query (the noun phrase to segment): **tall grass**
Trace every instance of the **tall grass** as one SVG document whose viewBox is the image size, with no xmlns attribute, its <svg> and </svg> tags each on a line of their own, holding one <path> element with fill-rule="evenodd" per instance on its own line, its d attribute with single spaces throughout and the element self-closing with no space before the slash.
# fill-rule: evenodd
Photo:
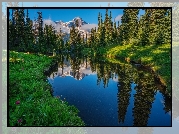
<svg viewBox="0 0 179 134">
<path fill-rule="evenodd" d="M 58 97 L 52 97 L 50 93 L 51 87 L 46 80 L 45 82 L 46 77 L 43 73 L 43 70 L 47 67 L 52 63 L 53 59 L 47 56 L 41 55 L 33 55 L 26 53 L 10 52 L 9 75 L 9 97 L 8 95 L 9 103 L 9 125 L 12 126 L 84 126 L 84 123 L 78 115 L 78 110 L 74 106 L 70 106 L 67 102 L 63 101 Z"/>
</svg>

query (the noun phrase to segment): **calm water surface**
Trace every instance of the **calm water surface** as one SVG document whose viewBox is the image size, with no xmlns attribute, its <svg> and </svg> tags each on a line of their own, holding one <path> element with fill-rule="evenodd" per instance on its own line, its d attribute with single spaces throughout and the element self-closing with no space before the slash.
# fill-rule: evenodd
<svg viewBox="0 0 179 134">
<path fill-rule="evenodd" d="M 52 86 L 54 91 L 53 94 L 55 96 L 60 96 L 60 99 L 65 100 L 71 105 L 75 106 L 80 110 L 79 115 L 87 126 L 171 126 L 171 98 L 167 97 L 157 84 L 156 84 L 152 74 L 137 67 L 128 63 L 112 63 L 108 62 L 103 59 L 93 58 L 70 58 L 66 59 L 62 56 L 59 61 L 58 70 L 49 75 L 48 80 Z"/>
</svg>

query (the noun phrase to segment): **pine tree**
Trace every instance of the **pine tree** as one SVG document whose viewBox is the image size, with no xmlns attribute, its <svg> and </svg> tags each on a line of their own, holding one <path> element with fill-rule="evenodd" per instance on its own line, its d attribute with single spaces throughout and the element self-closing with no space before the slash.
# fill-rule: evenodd
<svg viewBox="0 0 179 134">
<path fill-rule="evenodd" d="M 92 27 L 91 32 L 91 47 L 93 48 L 94 47 L 95 39 L 95 31 Z"/>
<path fill-rule="evenodd" d="M 101 22 L 102 24 L 101 20 L 102 22 L 102 17 L 99 11 L 98 18 L 98 28 L 96 32 L 95 39 L 96 47 L 98 47 L 100 43 L 100 39 L 101 29 Z"/>
<path fill-rule="evenodd" d="M 71 48 L 74 50 L 76 47 L 77 42 L 76 41 L 77 34 L 76 33 L 75 26 L 73 25 L 71 30 L 70 28 L 70 40 Z"/>
<path fill-rule="evenodd" d="M 137 33 L 138 29 L 137 31 L 138 18 L 137 16 L 139 12 L 139 9 L 124 9 L 123 12 L 123 16 L 121 18 L 121 23 L 122 23 L 120 27 L 120 32 L 121 40 L 124 44 L 133 43 L 135 36 L 136 38 Z"/>
<path fill-rule="evenodd" d="M 113 43 L 118 43 L 117 38 L 118 33 L 116 23 L 114 19 L 114 28 L 113 26 L 114 31 L 112 36 L 113 38 Z"/>
<path fill-rule="evenodd" d="M 100 32 L 101 22 L 101 16 L 99 11 L 98 18 L 98 32 Z"/>
<path fill-rule="evenodd" d="M 109 16 L 108 15 L 108 9 L 106 9 L 105 18 L 104 22 L 105 28 L 105 41 L 107 45 L 110 43 L 110 25 L 111 25 Z M 104 31 L 104 30 L 103 29 L 103 31 Z"/>
<path fill-rule="evenodd" d="M 117 33 L 117 43 L 120 44 L 121 44 L 122 40 L 122 36 L 120 35 L 121 33 L 120 28 L 120 24 L 118 20 Z"/>
<path fill-rule="evenodd" d="M 82 40 L 81 35 L 78 30 L 77 32 L 77 41 L 76 39 L 77 43 L 77 50 L 80 51 L 81 49 L 81 44 L 82 44 L 81 40 Z"/>
<path fill-rule="evenodd" d="M 88 38 L 87 39 L 87 34 L 86 32 L 86 37 L 85 42 L 86 40 L 85 45 L 86 46 L 88 46 L 87 42 Z"/>
<path fill-rule="evenodd" d="M 113 33 L 114 31 L 113 27 L 112 14 L 110 10 L 109 23 L 109 44 L 108 45 L 110 45 L 110 44 L 115 42 L 114 41 L 113 38 L 114 40 Z"/>
<path fill-rule="evenodd" d="M 19 16 L 18 21 L 19 29 L 20 41 L 21 39 L 20 46 L 21 46 L 20 49 L 22 51 L 27 51 L 27 46 L 28 48 L 27 44 L 28 45 L 25 39 L 26 34 L 25 33 L 25 16 L 24 9 L 20 9 L 19 12 Z"/>
<path fill-rule="evenodd" d="M 130 14 L 130 19 L 128 25 L 129 23 L 128 27 L 129 25 L 129 32 L 128 36 L 129 40 L 129 43 L 133 44 L 136 38 L 138 30 L 138 19 L 139 9 L 131 9 L 130 12 L 129 16 Z"/>
<path fill-rule="evenodd" d="M 99 38 L 98 34 L 99 34 L 95 26 L 94 33 L 94 40 L 93 49 L 96 53 L 97 48 L 99 44 L 99 39 L 98 36 Z"/>
<path fill-rule="evenodd" d="M 85 38 L 83 33 L 82 43 L 84 47 L 85 44 Z"/>
<path fill-rule="evenodd" d="M 16 35 L 15 22 L 14 18 L 15 20 L 14 15 L 14 11 L 12 8 L 12 21 L 9 17 L 9 47 L 10 49 L 14 49 L 15 45 L 15 42 L 14 44 L 15 41 Z"/>
<path fill-rule="evenodd" d="M 18 10 L 20 9 L 15 9 L 16 10 L 13 10 L 12 14 L 13 14 L 12 19 L 12 23 L 11 27 L 12 26 L 11 28 L 13 29 L 12 33 L 13 32 L 12 36 L 14 36 L 12 40 L 13 41 L 12 45 L 13 43 L 12 47 L 13 46 L 17 49 L 15 50 L 22 51 L 26 51 L 24 50 L 28 47 L 25 46 L 25 29 L 24 31 L 25 27 L 25 17 L 24 10 L 22 9 Z"/>
<path fill-rule="evenodd" d="M 102 23 L 101 33 L 100 38 L 100 46 L 101 46 L 105 47 L 107 43 L 106 44 L 105 37 L 106 39 L 105 34 L 106 32 L 105 25 L 106 24 Z"/>
<path fill-rule="evenodd" d="M 128 24 L 129 26 L 128 22 L 129 24 L 129 9 L 124 9 L 123 12 L 123 16 L 121 18 L 120 33 L 119 32 L 120 36 L 120 39 L 122 44 L 127 44 L 127 43 L 129 40 L 128 36 L 129 32 Z"/>
<path fill-rule="evenodd" d="M 38 41 L 37 40 L 38 48 L 37 46 L 38 49 L 39 54 L 40 52 L 44 52 L 45 51 L 43 47 L 43 39 L 44 41 L 43 32 L 43 23 L 42 16 L 42 12 L 36 12 L 38 13 L 37 26 L 38 24 L 37 29 L 37 33 L 38 37 L 37 35 Z"/>
<path fill-rule="evenodd" d="M 32 30 L 33 23 L 31 19 L 30 21 L 28 10 L 27 8 L 26 20 L 25 27 L 25 33 L 26 37 L 25 35 L 25 41 L 27 48 L 28 51 L 33 52 L 34 51 L 34 47 L 33 40 L 34 40 Z"/>
<path fill-rule="evenodd" d="M 48 46 L 50 43 L 49 30 L 49 26 L 45 24 L 44 31 L 44 49 L 46 49 L 48 51 L 47 49 L 50 48 Z"/>
<path fill-rule="evenodd" d="M 150 32 L 150 9 L 145 9 L 145 13 L 140 19 L 138 26 L 139 30 L 138 29 L 138 34 L 137 39 L 138 37 L 138 44 L 140 45 L 144 45 L 142 46 L 148 45 L 150 44 L 150 40 L 149 36 Z"/>
<path fill-rule="evenodd" d="M 151 44 L 159 45 L 165 43 L 164 40 L 165 37 L 163 33 L 164 33 L 165 30 L 164 27 L 166 28 L 165 25 L 165 21 L 167 10 L 165 9 L 153 9 L 151 12 L 151 29 L 149 29 L 153 32 L 150 34 L 150 38 Z"/>
</svg>

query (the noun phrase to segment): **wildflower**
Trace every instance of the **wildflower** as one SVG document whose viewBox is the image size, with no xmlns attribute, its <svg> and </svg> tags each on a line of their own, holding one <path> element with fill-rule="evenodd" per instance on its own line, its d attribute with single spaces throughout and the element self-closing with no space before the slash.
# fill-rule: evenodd
<svg viewBox="0 0 179 134">
<path fill-rule="evenodd" d="M 17 105 L 21 103 L 20 102 L 19 100 L 17 101 L 16 102 Z"/>
<path fill-rule="evenodd" d="M 18 123 L 21 123 L 22 121 L 22 119 L 20 119 L 19 118 Z"/>
</svg>

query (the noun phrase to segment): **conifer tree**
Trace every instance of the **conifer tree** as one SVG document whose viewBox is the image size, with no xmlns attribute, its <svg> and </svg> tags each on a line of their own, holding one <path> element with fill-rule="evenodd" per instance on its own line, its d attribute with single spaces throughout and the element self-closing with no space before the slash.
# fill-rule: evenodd
<svg viewBox="0 0 179 134">
<path fill-rule="evenodd" d="M 43 47 L 43 39 L 44 41 L 43 34 L 43 23 L 42 16 L 42 12 L 37 12 L 38 14 L 37 25 L 38 23 L 37 31 L 38 29 L 37 35 L 38 33 L 38 46 L 37 49 L 38 47 L 38 52 L 44 52 L 45 51 Z"/>
<path fill-rule="evenodd" d="M 122 44 L 126 44 L 124 43 L 128 42 L 129 37 L 128 39 L 129 29 L 128 29 L 129 15 L 129 9 L 124 9 L 123 12 L 123 16 L 121 18 L 120 33 L 119 32 L 120 36 L 120 39 Z"/>
<path fill-rule="evenodd" d="M 101 46 L 105 47 L 107 43 L 106 44 L 105 37 L 106 39 L 105 34 L 106 32 L 105 25 L 106 24 L 102 23 L 101 33 L 100 38 L 100 46 Z"/>
<path fill-rule="evenodd" d="M 111 26 L 110 19 L 108 13 L 108 9 L 106 9 L 105 18 L 104 23 L 105 27 L 104 25 L 105 31 L 105 40 L 106 44 L 109 44 L 110 40 L 110 24 Z M 104 31 L 104 30 L 103 29 L 103 31 Z"/>
<path fill-rule="evenodd" d="M 151 17 L 150 15 L 151 21 L 151 26 L 150 31 L 151 29 L 150 38 L 151 44 L 159 45 L 164 43 L 164 39 L 165 37 L 163 33 L 164 33 L 164 26 L 166 29 L 165 24 L 165 19 L 167 11 L 166 9 L 155 9 L 151 10 Z"/>
<path fill-rule="evenodd" d="M 14 12 L 12 8 L 12 19 L 9 18 L 9 48 L 12 49 L 16 46 L 15 45 L 14 43 L 16 36 L 15 38 L 16 33 L 15 35 L 16 32 L 15 29 L 16 31 L 15 27 L 14 18 L 13 12 Z"/>
<path fill-rule="evenodd" d="M 120 24 L 118 20 L 117 33 L 117 43 L 121 43 L 122 41 L 122 36 L 119 34 L 121 34 L 120 31 Z"/>
<path fill-rule="evenodd" d="M 138 18 L 137 16 L 139 12 L 139 9 L 124 9 L 123 12 L 123 16 L 121 18 L 121 23 L 122 23 L 120 28 L 121 30 L 120 29 L 121 40 L 122 42 L 128 44 L 128 43 L 132 43 L 134 38 L 135 38 L 137 34 L 137 30 Z"/>
<path fill-rule="evenodd" d="M 77 43 L 76 39 L 77 35 L 76 30 L 74 25 L 73 25 L 71 30 L 70 31 L 70 40 L 71 48 L 73 48 L 73 51 L 76 47 Z"/>
<path fill-rule="evenodd" d="M 98 18 L 98 28 L 95 35 L 95 39 L 96 47 L 99 46 L 100 42 L 100 38 L 101 30 L 101 18 L 102 20 L 101 16 L 102 17 L 99 11 Z"/>
<path fill-rule="evenodd" d="M 19 10 L 18 23 L 19 30 L 20 42 L 21 40 L 20 45 L 20 51 L 27 51 L 27 45 L 28 45 L 26 40 L 25 39 L 26 34 L 25 33 L 25 16 L 24 9 L 21 9 Z"/>
<path fill-rule="evenodd" d="M 128 25 L 129 23 L 128 27 L 129 25 L 129 35 L 128 33 L 129 43 L 131 43 L 132 44 L 136 38 L 138 30 L 138 19 L 139 9 L 131 9 L 129 15 L 130 15 L 130 19 Z"/>
<path fill-rule="evenodd" d="M 100 32 L 101 20 L 101 16 L 99 11 L 98 18 L 98 32 Z"/>
<path fill-rule="evenodd" d="M 34 52 L 32 51 L 34 51 L 34 47 L 33 40 L 34 40 L 32 30 L 33 23 L 31 19 L 30 21 L 28 10 L 27 8 L 26 18 L 25 29 L 25 33 L 26 37 L 25 35 L 25 41 L 28 51 Z"/>
<path fill-rule="evenodd" d="M 82 43 L 84 47 L 85 44 L 85 38 L 83 33 Z"/>
<path fill-rule="evenodd" d="M 117 28 L 115 20 L 114 21 L 114 29 L 113 27 L 114 30 L 112 35 L 113 39 L 113 44 L 114 42 L 118 43 L 117 38 L 118 33 L 117 32 Z"/>
<path fill-rule="evenodd" d="M 113 27 L 112 14 L 110 10 L 109 23 L 109 44 L 108 45 L 110 45 L 110 44 L 115 42 L 114 41 L 113 38 L 114 40 L 113 33 L 114 31 Z"/>
<path fill-rule="evenodd" d="M 94 39 L 93 50 L 96 51 L 99 44 L 99 38 L 98 34 L 99 34 L 95 26 L 94 33 Z"/>
<path fill-rule="evenodd" d="M 46 25 L 46 23 L 43 31 L 44 36 L 43 34 L 43 36 L 44 40 L 43 38 L 43 45 L 42 52 L 46 54 L 51 53 L 55 50 L 56 52 L 59 48 L 60 50 L 62 45 L 60 45 L 64 42 L 61 42 L 61 33 L 58 35 L 55 34 L 55 28 L 51 25 Z"/>
<path fill-rule="evenodd" d="M 86 32 L 86 37 L 85 42 L 86 40 L 85 45 L 86 46 L 88 46 L 87 41 L 88 37 L 87 39 L 87 34 Z"/>
<path fill-rule="evenodd" d="M 95 39 L 95 31 L 92 27 L 91 32 L 91 47 L 94 47 Z"/>
<path fill-rule="evenodd" d="M 147 45 L 151 44 L 150 43 L 150 37 L 149 39 L 150 30 L 150 9 L 145 9 L 145 13 L 140 19 L 138 26 L 139 30 L 138 31 L 138 37 L 137 35 L 138 41 L 138 45 L 144 45 L 142 46 Z"/>
</svg>

